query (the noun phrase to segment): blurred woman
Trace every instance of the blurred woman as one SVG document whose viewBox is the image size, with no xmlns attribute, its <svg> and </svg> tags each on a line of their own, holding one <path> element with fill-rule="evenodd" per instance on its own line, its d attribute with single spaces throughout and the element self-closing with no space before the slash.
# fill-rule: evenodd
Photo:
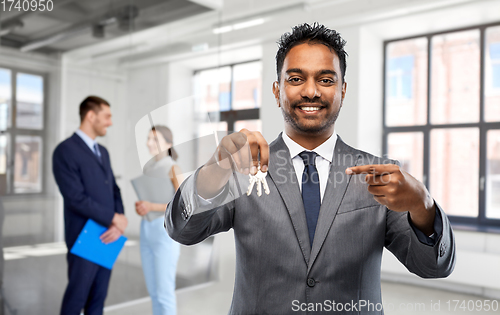
<svg viewBox="0 0 500 315">
<path fill-rule="evenodd" d="M 150 153 L 154 158 L 148 162 L 144 168 L 144 174 L 157 182 L 161 178 L 161 187 L 159 196 L 155 196 L 154 200 L 140 200 L 135 203 L 136 212 L 143 217 L 141 224 L 140 239 L 141 258 L 146 285 L 152 301 L 153 315 L 172 315 L 176 313 L 175 278 L 180 249 L 180 244 L 170 238 L 164 228 L 164 215 L 167 204 L 173 196 L 179 185 L 176 174 L 181 174 L 175 162 L 177 154 L 172 147 L 172 133 L 168 127 L 159 125 L 152 128 L 148 135 L 147 144 Z"/>
</svg>

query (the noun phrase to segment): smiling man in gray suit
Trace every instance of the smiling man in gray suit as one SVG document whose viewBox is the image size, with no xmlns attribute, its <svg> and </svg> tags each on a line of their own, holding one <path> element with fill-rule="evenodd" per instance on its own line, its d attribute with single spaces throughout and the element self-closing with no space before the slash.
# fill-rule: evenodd
<svg viewBox="0 0 500 315">
<path fill-rule="evenodd" d="M 432 198 L 423 184 L 401 169 L 396 161 L 374 156 L 346 145 L 336 133 L 334 127 L 346 93 L 347 84 L 344 80 L 346 65 L 345 42 L 338 33 L 318 24 L 302 24 L 281 37 L 276 58 L 278 79 L 273 86 L 273 93 L 284 117 L 285 129 L 269 146 L 260 133 L 244 129 L 223 138 L 212 158 L 184 182 L 167 208 L 165 224 L 171 237 L 182 244 L 195 244 L 214 234 L 233 228 L 236 242 L 236 275 L 231 314 L 304 314 L 317 313 L 358 314 L 383 314 L 380 283 L 381 258 L 384 246 L 393 253 L 410 272 L 425 278 L 447 277 L 452 271 L 456 260 L 453 233 L 445 213 Z M 250 174 L 257 174 L 259 164 L 269 186 L 269 194 L 246 193 Z"/>
</svg>

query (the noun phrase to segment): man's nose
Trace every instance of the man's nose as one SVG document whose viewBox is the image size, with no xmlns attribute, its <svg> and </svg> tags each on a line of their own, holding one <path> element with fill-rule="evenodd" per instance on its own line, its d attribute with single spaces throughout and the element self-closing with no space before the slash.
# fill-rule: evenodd
<svg viewBox="0 0 500 315">
<path fill-rule="evenodd" d="M 316 80 L 307 80 L 303 86 L 303 88 L 301 92 L 301 96 L 306 98 L 313 99 L 321 96 L 320 91 L 319 93 L 317 85 L 315 81 Z"/>
</svg>

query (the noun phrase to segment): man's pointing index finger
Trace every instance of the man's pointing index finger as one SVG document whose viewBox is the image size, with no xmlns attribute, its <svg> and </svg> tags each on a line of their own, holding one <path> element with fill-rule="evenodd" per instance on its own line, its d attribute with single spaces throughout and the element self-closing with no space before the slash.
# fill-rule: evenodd
<svg viewBox="0 0 500 315">
<path fill-rule="evenodd" d="M 384 175 L 392 173 L 399 171 L 399 166 L 394 164 L 379 164 L 375 165 L 364 165 L 347 168 L 345 172 L 348 175 L 367 174 L 380 175 Z"/>
</svg>

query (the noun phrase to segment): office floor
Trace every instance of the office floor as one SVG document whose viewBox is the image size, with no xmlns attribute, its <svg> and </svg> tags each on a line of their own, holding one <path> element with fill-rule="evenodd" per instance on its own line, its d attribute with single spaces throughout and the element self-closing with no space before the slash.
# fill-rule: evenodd
<svg viewBox="0 0 500 315">
<path fill-rule="evenodd" d="M 467 308 L 473 303 L 479 305 L 485 301 L 480 297 L 420 287 L 397 283 L 383 282 L 382 286 L 384 310 L 386 315 L 423 315 L 432 314 L 441 315 L 462 314 L 466 315 L 487 314 L 498 314 L 498 309 L 496 311 L 472 311 Z M 230 299 L 222 296 L 222 300 L 219 295 L 208 287 L 190 292 L 180 292 L 177 294 L 178 304 L 178 315 L 216 315 L 227 314 L 230 303 Z M 148 315 L 152 314 L 150 299 L 144 299 L 135 303 L 111 310 L 105 311 L 105 315 Z M 455 301 L 460 301 L 457 305 Z M 466 302 L 462 306 L 459 304 Z"/>
<path fill-rule="evenodd" d="M 4 268 L 4 285 L 5 309 L 4 314 L 11 315 L 51 315 L 58 314 L 61 301 L 67 281 L 66 246 L 62 243 L 49 243 L 30 246 L 10 247 L 4 248 L 5 263 Z M 123 310 L 125 305 L 131 301 L 133 305 L 145 298 L 149 301 L 140 261 L 139 244 L 138 240 L 129 240 L 120 255 L 114 266 L 105 306 Z M 197 264 L 191 260 L 206 262 L 210 260 L 211 250 L 211 244 L 209 240 L 194 247 L 181 249 L 180 265 L 187 265 L 191 268 L 187 272 L 182 268 L 178 268 L 176 283 L 178 289 L 180 289 L 207 282 L 209 278 L 206 264 Z M 144 314 L 141 312 L 135 314 Z"/>
<path fill-rule="evenodd" d="M 66 274 L 65 249 L 63 244 L 56 243 L 29 247 L 5 248 L 5 255 L 4 291 L 7 304 L 4 314 L 13 315 L 52 315 L 58 313 L 61 299 L 66 283 Z M 214 315 L 227 314 L 231 303 L 235 267 L 234 262 L 234 241 L 230 233 L 223 233 L 216 242 L 197 247 L 187 247 L 181 254 L 177 279 L 177 299 L 179 315 Z M 395 283 L 382 282 L 383 303 L 386 315 L 449 314 L 498 314 L 498 309 L 487 311 L 478 308 L 487 304 L 481 297 Z M 146 290 L 140 265 L 139 245 L 137 241 L 131 241 L 124 249 L 114 268 L 105 309 L 105 315 L 147 315 L 152 314 L 150 301 Z M 208 261 L 217 266 L 218 271 L 212 272 L 218 281 L 213 281 L 213 277 L 206 277 L 207 266 L 199 263 Z M 488 304 L 498 306 L 499 300 Z M 217 257 L 215 263 L 211 257 Z"/>
<path fill-rule="evenodd" d="M 6 314 L 26 315 L 31 314 L 57 314 L 67 281 L 66 276 L 66 262 L 64 253 L 42 257 L 29 257 L 21 259 L 9 260 L 5 262 L 4 287 L 5 298 L 9 310 Z M 147 294 L 141 268 L 117 262 L 112 274 L 107 302 L 112 304 L 120 303 L 129 299 L 137 299 L 148 295 Z"/>
</svg>

